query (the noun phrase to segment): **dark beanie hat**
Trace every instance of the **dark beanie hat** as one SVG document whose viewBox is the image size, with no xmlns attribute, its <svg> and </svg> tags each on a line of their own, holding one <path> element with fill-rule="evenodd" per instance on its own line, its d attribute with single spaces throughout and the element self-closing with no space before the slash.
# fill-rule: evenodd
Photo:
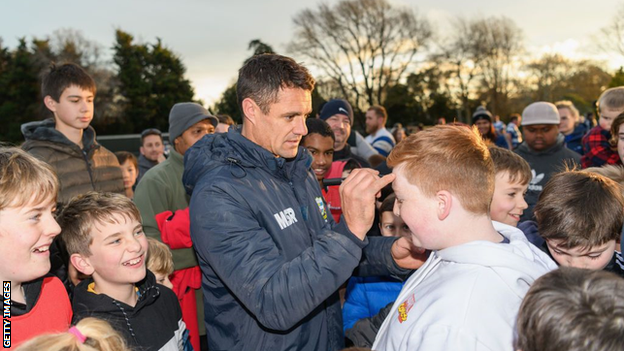
<svg viewBox="0 0 624 351">
<path fill-rule="evenodd" d="M 172 108 L 169 115 L 169 139 L 172 144 L 174 140 L 192 126 L 200 121 L 208 119 L 211 124 L 216 128 L 218 124 L 218 119 L 210 114 L 204 107 L 196 103 L 186 102 L 175 104 Z"/>
<path fill-rule="evenodd" d="M 490 122 L 492 122 L 492 114 L 483 106 L 479 106 L 473 114 L 472 117 L 472 124 L 481 119 L 485 119 L 489 121 Z"/>
<path fill-rule="evenodd" d="M 337 114 L 345 115 L 349 117 L 351 125 L 353 125 L 354 116 L 352 108 L 350 104 L 346 100 L 342 99 L 332 99 L 324 105 L 320 113 L 319 118 L 323 120 L 326 120 L 331 117 Z"/>
</svg>

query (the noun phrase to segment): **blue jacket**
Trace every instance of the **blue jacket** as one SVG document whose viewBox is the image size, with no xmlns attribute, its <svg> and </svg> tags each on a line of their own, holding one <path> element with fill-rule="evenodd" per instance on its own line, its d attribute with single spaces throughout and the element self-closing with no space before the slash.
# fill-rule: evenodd
<svg viewBox="0 0 624 351">
<path fill-rule="evenodd" d="M 384 307 L 388 304 L 395 301 L 399 294 L 404 283 L 392 277 L 351 277 L 346 288 L 345 301 L 343 309 L 344 330 L 350 329 L 359 320 L 363 318 L 369 318 L 375 315 Z"/>
<path fill-rule="evenodd" d="M 588 131 L 588 130 L 585 124 L 581 123 L 577 125 L 572 133 L 568 135 L 566 135 L 564 140 L 567 148 L 578 153 L 582 156 L 584 154 L 583 150 L 582 139 Z"/>
<path fill-rule="evenodd" d="M 369 240 L 361 241 L 348 230 L 345 223 L 335 224 L 324 203 L 318 182 L 310 169 L 312 157 L 301 147 L 295 159 L 276 158 L 273 154 L 242 136 L 239 131 L 232 129 L 227 133 L 207 135 L 186 152 L 183 183 L 192 196 L 190 205 L 191 235 L 202 271 L 202 284 L 204 292 L 206 326 L 210 350 L 338 350 L 344 347 L 344 339 L 338 289 L 351 275 L 360 262 L 363 247 L 367 246 Z M 385 255 L 373 255 L 360 269 L 375 274 L 390 274 L 376 268 L 391 266 L 396 274 L 401 274 L 389 255 L 392 241 L 382 241 L 368 249 Z"/>
</svg>

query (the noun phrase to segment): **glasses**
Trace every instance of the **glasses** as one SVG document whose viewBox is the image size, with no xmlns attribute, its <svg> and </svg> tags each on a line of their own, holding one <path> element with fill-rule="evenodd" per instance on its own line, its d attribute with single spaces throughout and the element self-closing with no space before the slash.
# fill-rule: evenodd
<svg viewBox="0 0 624 351">
<path fill-rule="evenodd" d="M 151 128 L 144 130 L 141 134 L 141 138 L 143 138 L 150 135 L 157 135 L 162 137 L 162 135 L 161 131 L 155 128 Z"/>
</svg>

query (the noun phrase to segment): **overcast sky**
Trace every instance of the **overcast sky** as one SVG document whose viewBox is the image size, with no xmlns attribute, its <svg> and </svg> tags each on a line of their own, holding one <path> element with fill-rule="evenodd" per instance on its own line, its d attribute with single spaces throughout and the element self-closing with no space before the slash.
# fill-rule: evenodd
<svg viewBox="0 0 624 351">
<path fill-rule="evenodd" d="M 234 81 L 239 67 L 251 52 L 246 49 L 250 40 L 259 39 L 271 45 L 280 53 L 284 53 L 286 44 L 292 37 L 293 28 L 292 17 L 304 8 L 316 7 L 318 1 L 273 0 L 253 1 L 161 0 L 48 1 L 38 0 L 1 1 L 0 32 L 4 46 L 15 48 L 18 37 L 43 38 L 60 28 L 71 28 L 81 31 L 86 38 L 102 44 L 110 58 L 116 27 L 128 32 L 140 41 L 153 43 L 156 37 L 161 38 L 164 44 L 180 56 L 187 68 L 187 76 L 195 87 L 196 95 L 210 105 L 218 98 L 227 85 Z M 610 22 L 623 1 L 613 0 L 522 0 L 388 0 L 392 3 L 412 6 L 429 19 L 440 32 L 447 30 L 449 22 L 456 16 L 493 16 L 504 15 L 513 19 L 523 31 L 525 47 L 529 53 L 558 52 L 575 58 L 590 57 L 604 60 L 612 69 L 624 63 L 612 56 L 598 53 L 592 42 L 600 29 Z M 327 0 L 331 4 L 338 0 Z"/>
</svg>

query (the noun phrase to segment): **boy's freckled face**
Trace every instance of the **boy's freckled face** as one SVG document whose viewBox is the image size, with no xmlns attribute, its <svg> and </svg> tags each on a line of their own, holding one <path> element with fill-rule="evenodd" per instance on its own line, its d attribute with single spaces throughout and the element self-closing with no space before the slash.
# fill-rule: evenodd
<svg viewBox="0 0 624 351">
<path fill-rule="evenodd" d="M 318 181 L 324 179 L 331 167 L 334 153 L 334 142 L 332 138 L 328 136 L 323 136 L 317 133 L 313 133 L 306 136 L 302 144 L 303 147 L 307 148 L 310 153 L 313 157 L 313 161 L 311 167 Z"/>
<path fill-rule="evenodd" d="M 74 85 L 72 85 L 64 90 L 60 97 L 58 102 L 53 102 L 51 110 L 54 114 L 57 125 L 61 129 L 69 128 L 78 129 L 84 129 L 88 127 L 93 117 L 94 105 L 94 92 L 86 90 Z"/>
<path fill-rule="evenodd" d="M 408 227 L 411 232 L 412 242 L 414 246 L 431 250 L 445 249 L 444 238 L 436 233 L 435 225 L 438 202 L 433 197 L 425 196 L 418 187 L 408 182 L 407 178 L 403 175 L 401 164 L 392 171 L 397 176 L 392 185 L 396 196 L 396 201 L 394 207 L 394 214 L 402 219 Z"/>
<path fill-rule="evenodd" d="M 60 233 L 60 228 L 55 219 L 53 212 L 56 206 L 54 199 L 48 199 L 42 203 L 36 204 L 31 203 L 22 207 L 10 207 L 0 210 L 0 270 L 3 280 L 11 281 L 15 283 L 27 282 L 43 276 L 50 270 L 50 256 L 49 249 L 54 237 Z"/>
<path fill-rule="evenodd" d="M 94 271 L 92 275 L 96 283 L 96 289 L 100 292 L 106 293 L 107 289 L 113 289 L 117 286 L 136 283 L 145 278 L 146 272 L 145 262 L 148 244 L 140 222 L 120 213 L 114 213 L 111 220 L 103 223 L 95 222 L 92 231 L 92 242 L 90 246 L 91 256 L 85 258 Z"/>
<path fill-rule="evenodd" d="M 558 240 L 547 240 L 546 242 L 549 250 L 552 256 L 558 264 L 562 266 L 593 270 L 602 270 L 607 266 L 613 257 L 616 246 L 616 240 L 611 240 L 604 244 L 586 249 L 582 249 L 578 247 L 566 249 L 560 246 L 562 242 Z"/>
<path fill-rule="evenodd" d="M 509 180 L 509 173 L 505 171 L 496 174 L 495 181 L 495 186 L 493 198 L 490 208 L 490 213 L 492 220 L 507 224 L 513 226 L 517 226 L 520 217 L 528 206 L 524 198 L 526 192 L 529 184 L 521 184 L 518 182 L 511 183 Z"/>
</svg>

